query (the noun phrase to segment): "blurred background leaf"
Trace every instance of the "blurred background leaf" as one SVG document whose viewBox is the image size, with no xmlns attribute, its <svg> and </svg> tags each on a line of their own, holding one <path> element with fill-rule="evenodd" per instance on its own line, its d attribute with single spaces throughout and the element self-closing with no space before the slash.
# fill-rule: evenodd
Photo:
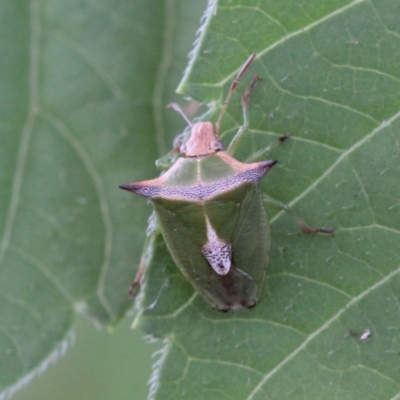
<svg viewBox="0 0 400 400">
<path fill-rule="evenodd" d="M 165 110 L 165 105 L 176 98 L 173 92 L 181 78 L 206 2 L 164 1 L 92 1 L 2 0 L 0 10 L 1 73 L 0 78 L 0 175 L 2 191 L 0 213 L 0 312 L 2 323 L 0 334 L 0 390 L 6 395 L 41 371 L 67 347 L 78 314 L 82 314 L 97 326 L 113 329 L 133 304 L 126 293 L 139 261 L 150 208 L 143 202 L 120 191 L 117 185 L 132 180 L 139 180 L 155 174 L 154 160 L 170 148 L 172 137 L 182 129 L 183 121 Z M 132 346 L 128 350 L 132 364 L 149 365 L 152 346 L 142 354 Z M 121 376 L 136 369 L 121 363 Z M 102 388 L 93 388 L 93 398 L 98 399 Z M 111 382 L 104 380 L 105 392 L 109 393 Z M 143 376 L 138 376 L 138 383 L 145 391 Z M 117 374 L 114 362 L 110 363 L 110 373 Z M 131 343 L 126 336 L 122 341 L 121 346 Z M 136 346 L 147 347 L 142 341 L 136 340 Z M 69 391 L 71 400 L 80 396 Z M 133 335 L 125 324 L 126 335 Z M 51 397 L 60 399 L 54 390 Z M 105 355 L 104 365 L 110 362 Z"/>
<path fill-rule="evenodd" d="M 131 321 L 127 317 L 111 335 L 106 331 L 97 329 L 83 318 L 78 316 L 74 325 L 74 334 L 75 338 L 73 345 L 69 347 L 64 357 L 59 358 L 55 363 L 50 364 L 43 374 L 33 380 L 13 396 L 13 400 L 31 400 L 54 399 L 58 400 L 89 399 L 105 400 L 116 399 L 126 400 L 131 399 L 146 399 L 149 390 L 147 383 L 152 371 L 152 365 L 154 361 L 152 354 L 158 350 L 160 343 L 151 343 L 143 340 L 143 333 L 138 330 L 134 331 L 130 329 Z"/>
</svg>

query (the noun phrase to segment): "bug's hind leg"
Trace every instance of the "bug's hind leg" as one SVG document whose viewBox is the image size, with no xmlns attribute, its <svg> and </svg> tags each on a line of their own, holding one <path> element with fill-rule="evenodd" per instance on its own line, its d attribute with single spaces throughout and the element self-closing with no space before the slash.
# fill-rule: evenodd
<svg viewBox="0 0 400 400">
<path fill-rule="evenodd" d="M 263 199 L 266 206 L 269 206 L 280 210 L 285 211 L 294 219 L 299 227 L 303 233 L 310 234 L 317 234 L 319 233 L 333 235 L 335 229 L 331 228 L 313 228 L 306 224 L 305 221 L 292 210 L 289 205 L 265 195 Z"/>
</svg>

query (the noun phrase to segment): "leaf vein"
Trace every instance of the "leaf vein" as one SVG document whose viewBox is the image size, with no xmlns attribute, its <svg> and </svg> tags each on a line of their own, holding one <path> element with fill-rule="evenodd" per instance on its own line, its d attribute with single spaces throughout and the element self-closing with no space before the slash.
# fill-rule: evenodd
<svg viewBox="0 0 400 400">
<path fill-rule="evenodd" d="M 157 72 L 152 97 L 152 102 L 154 113 L 154 121 L 156 132 L 156 138 L 159 151 L 159 156 L 162 156 L 166 151 L 165 134 L 164 136 L 165 129 L 164 112 L 165 104 L 163 104 L 164 98 L 163 94 L 166 86 L 165 84 L 168 70 L 172 63 L 173 47 L 174 42 L 173 37 L 175 26 L 175 0 L 166 0 L 165 17 L 165 23 L 162 37 L 163 37 L 162 55 Z"/>
<path fill-rule="evenodd" d="M 105 294 L 105 280 L 108 272 L 111 267 L 113 229 L 106 191 L 101 176 L 97 171 L 93 162 L 89 154 L 84 148 L 82 144 L 69 130 L 60 120 L 48 113 L 43 113 L 43 118 L 54 127 L 55 130 L 70 144 L 82 161 L 92 179 L 96 189 L 105 230 L 103 263 L 99 273 L 97 294 L 100 301 L 111 318 L 115 317 L 115 314 Z"/>
<path fill-rule="evenodd" d="M 285 89 L 281 86 L 271 77 L 269 73 L 265 70 L 268 77 L 278 90 L 282 91 L 281 92 L 293 97 L 305 100 L 311 100 L 327 104 L 327 105 L 336 107 L 352 112 L 361 116 L 369 120 L 378 125 L 380 121 L 379 121 L 370 115 L 364 112 L 349 106 L 345 104 L 338 103 L 331 100 L 320 97 L 309 95 L 303 95 L 295 93 Z"/>
<path fill-rule="evenodd" d="M 60 32 L 54 30 L 52 33 L 54 37 L 61 41 L 67 46 L 74 52 L 79 55 L 84 62 L 93 70 L 95 74 L 105 85 L 116 99 L 120 99 L 126 97 L 124 93 L 118 85 L 114 82 L 112 78 L 108 73 L 92 55 L 81 45 L 66 37 Z"/>
<path fill-rule="evenodd" d="M 290 31 L 283 25 L 281 21 L 278 20 L 263 10 L 258 7 L 250 6 L 246 6 L 242 4 L 239 5 L 230 7 L 230 6 L 226 7 L 220 6 L 219 9 L 222 10 L 226 10 L 231 11 L 237 9 L 239 9 L 241 12 L 246 10 L 250 10 L 258 12 L 263 15 L 268 19 L 273 22 L 280 27 L 287 33 Z"/>
<path fill-rule="evenodd" d="M 336 160 L 330 167 L 326 169 L 324 173 L 322 173 L 320 177 L 315 179 L 312 184 L 289 203 L 290 207 L 291 206 L 303 198 L 315 188 L 317 187 L 317 185 L 329 176 L 333 171 L 343 160 L 369 140 L 379 133 L 383 129 L 391 125 L 394 121 L 400 117 L 400 111 L 387 120 L 383 121 L 374 129 L 370 133 L 366 135 L 346 150 L 342 152 L 340 156 Z M 270 220 L 271 224 L 285 212 L 281 211 Z"/>
<path fill-rule="evenodd" d="M 42 320 L 41 314 L 38 311 L 31 307 L 26 303 L 22 301 L 22 300 L 10 295 L 5 293 L 4 291 L 0 291 L 0 296 L 6 301 L 12 305 L 15 306 L 19 307 L 23 309 L 28 312 L 28 314 L 32 316 L 37 322 L 41 322 Z"/>
<path fill-rule="evenodd" d="M 337 148 L 327 144 L 314 140 L 298 136 L 290 136 L 290 141 L 297 141 L 306 143 L 325 148 L 328 150 L 333 151 L 336 153 L 340 153 L 344 150 L 343 149 Z M 277 139 L 283 135 L 280 133 L 273 132 L 269 131 L 268 132 L 255 129 L 249 129 L 248 131 L 249 133 L 260 134 L 264 135 L 269 134 L 276 136 Z"/>
<path fill-rule="evenodd" d="M 258 53 L 258 58 L 264 55 L 280 45 L 293 37 L 295 37 L 309 31 L 315 27 L 328 20 L 361 3 L 366 3 L 366 0 L 353 0 L 346 5 L 340 8 L 313 22 L 308 25 L 290 33 L 275 42 Z M 205 86 L 216 87 L 220 87 L 224 86 L 228 82 L 230 82 L 237 73 L 238 69 L 230 74 L 219 82 L 211 85 L 202 85 Z"/>
<path fill-rule="evenodd" d="M 348 299 L 352 299 L 352 296 L 344 291 L 325 282 L 320 281 L 304 276 L 299 275 L 292 273 L 284 272 L 278 275 L 283 275 L 301 280 L 321 286 L 327 287 L 327 288 L 332 290 L 340 294 Z"/>
<path fill-rule="evenodd" d="M 42 262 L 26 252 L 21 248 L 15 245 L 10 244 L 10 250 L 24 259 L 30 263 L 45 277 L 55 286 L 60 293 L 69 303 L 73 303 L 77 301 L 65 288 L 55 275 L 51 271 L 51 269 L 44 265 Z"/>
<path fill-rule="evenodd" d="M 0 246 L 0 264 L 1 266 L 5 253 L 9 246 L 12 229 L 19 204 L 25 166 L 34 124 L 36 120 L 39 108 L 39 68 L 41 29 L 40 22 L 40 0 L 30 0 L 30 21 L 31 39 L 29 51 L 29 74 L 28 89 L 29 93 L 28 114 L 27 120 L 22 130 L 21 138 L 17 156 L 16 166 L 14 175 L 10 201 L 6 218 L 4 231 Z"/>
<path fill-rule="evenodd" d="M 338 320 L 341 315 L 346 312 L 348 308 L 349 308 L 361 300 L 372 292 L 376 290 L 386 283 L 392 278 L 400 273 L 400 267 L 390 273 L 385 277 L 358 295 L 359 296 L 354 297 L 332 317 L 315 331 L 309 335 L 299 347 L 290 354 L 281 362 L 260 380 L 259 384 L 257 385 L 247 399 L 248 400 L 253 399 L 256 394 L 269 379 L 273 376 L 297 355 L 301 350 L 305 349 L 308 344 L 324 331 L 333 323 Z"/>
</svg>

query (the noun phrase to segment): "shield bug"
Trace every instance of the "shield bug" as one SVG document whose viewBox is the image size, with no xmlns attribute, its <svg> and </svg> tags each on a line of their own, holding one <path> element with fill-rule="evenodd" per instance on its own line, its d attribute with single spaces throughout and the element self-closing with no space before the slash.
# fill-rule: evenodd
<svg viewBox="0 0 400 400">
<path fill-rule="evenodd" d="M 227 151 L 223 151 L 223 145 L 219 138 L 220 124 L 239 80 L 256 57 L 253 53 L 244 64 L 233 81 L 215 126 L 210 122 L 200 122 L 192 124 L 178 105 L 174 104 L 170 106 L 180 113 L 191 127 L 190 137 L 180 148 L 181 155 L 164 174 L 155 179 L 122 185 L 121 188 L 147 198 L 152 202 L 161 232 L 174 261 L 184 275 L 209 304 L 221 311 L 253 307 L 258 301 L 264 286 L 270 248 L 270 228 L 264 205 L 265 199 L 260 189 L 260 182 L 264 175 L 276 164 L 277 160 L 255 161 L 263 157 L 271 147 L 258 151 L 252 158 L 252 162 L 240 162 L 231 156 L 240 145 L 248 124 L 248 107 L 250 94 L 259 77 L 254 77 L 251 84 L 242 97 L 244 122 L 228 147 Z M 296 216 L 286 204 L 267 199 L 267 203 L 289 212 L 294 215 L 305 233 L 332 233 L 332 229 L 312 229 Z M 146 267 L 142 265 L 133 285 L 139 282 Z M 289 136 L 283 136 L 275 144 L 279 144 Z"/>
</svg>

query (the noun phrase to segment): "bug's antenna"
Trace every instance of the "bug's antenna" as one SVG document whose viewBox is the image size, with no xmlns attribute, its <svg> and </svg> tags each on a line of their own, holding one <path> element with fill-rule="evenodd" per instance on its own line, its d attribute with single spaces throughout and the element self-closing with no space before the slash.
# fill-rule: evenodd
<svg viewBox="0 0 400 400">
<path fill-rule="evenodd" d="M 215 125 L 216 129 L 216 134 L 218 137 L 220 128 L 221 121 L 225 113 L 230 100 L 236 88 L 237 84 L 239 80 L 256 57 L 256 53 L 253 53 L 247 60 L 243 65 L 239 71 L 236 77 L 232 83 L 222 109 L 217 121 Z"/>
<path fill-rule="evenodd" d="M 171 103 L 167 105 L 167 108 L 170 108 L 176 111 L 183 117 L 190 127 L 193 127 L 193 124 L 188 118 L 185 114 L 180 106 L 176 103 Z"/>
</svg>

